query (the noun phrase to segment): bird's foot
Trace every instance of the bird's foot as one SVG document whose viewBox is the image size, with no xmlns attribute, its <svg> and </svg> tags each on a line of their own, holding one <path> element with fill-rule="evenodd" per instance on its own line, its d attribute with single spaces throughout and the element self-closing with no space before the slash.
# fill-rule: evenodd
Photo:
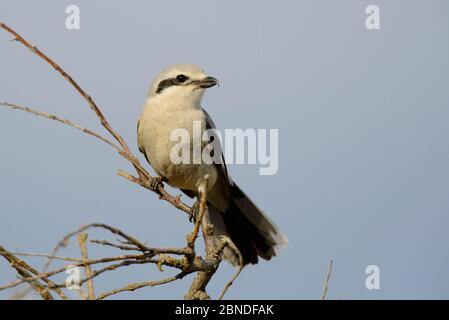
<svg viewBox="0 0 449 320">
<path fill-rule="evenodd" d="M 189 215 L 189 221 L 191 222 L 193 221 L 195 223 L 198 217 L 200 209 L 200 204 L 197 200 L 192 206 Z"/>
<path fill-rule="evenodd" d="M 155 192 L 159 192 L 159 187 L 163 186 L 163 178 L 159 176 L 155 176 L 157 177 L 154 177 L 149 186 L 151 190 L 153 190 Z"/>
</svg>

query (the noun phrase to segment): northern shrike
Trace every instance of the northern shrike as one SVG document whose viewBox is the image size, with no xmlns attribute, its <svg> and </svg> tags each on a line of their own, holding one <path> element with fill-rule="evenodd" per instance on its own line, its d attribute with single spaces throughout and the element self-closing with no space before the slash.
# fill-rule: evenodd
<svg viewBox="0 0 449 320">
<path fill-rule="evenodd" d="M 201 162 L 201 164 L 174 164 L 171 160 L 170 154 L 173 146 L 177 142 L 171 141 L 171 133 L 177 129 L 185 129 L 191 134 L 189 139 L 193 139 L 192 125 L 195 120 L 200 122 L 202 132 L 215 126 L 211 118 L 201 105 L 201 101 L 205 90 L 218 84 L 218 80 L 205 74 L 205 72 L 196 66 L 187 64 L 179 64 L 170 67 L 162 71 L 156 78 L 151 86 L 145 106 L 138 123 L 138 147 L 152 167 L 161 179 L 173 187 L 181 189 L 184 193 L 191 197 L 199 197 L 204 180 L 205 175 L 209 175 L 207 195 L 207 206 L 216 237 L 223 235 L 228 236 L 239 250 L 243 258 L 244 265 L 258 263 L 258 257 L 268 260 L 275 255 L 277 247 L 287 245 L 287 240 L 269 219 L 232 180 L 228 174 L 224 159 L 219 163 L 208 164 Z M 230 250 L 225 250 L 225 258 L 235 265 L 238 261 L 236 255 Z M 188 150 L 192 150 L 192 141 L 190 140 Z M 203 146 L 208 142 L 202 142 Z"/>
</svg>

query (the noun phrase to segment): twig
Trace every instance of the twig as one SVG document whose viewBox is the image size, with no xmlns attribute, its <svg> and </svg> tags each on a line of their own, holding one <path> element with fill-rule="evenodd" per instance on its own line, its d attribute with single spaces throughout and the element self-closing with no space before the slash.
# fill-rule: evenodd
<svg viewBox="0 0 449 320">
<path fill-rule="evenodd" d="M 91 109 L 92 109 L 102 125 L 114 138 L 121 146 L 120 154 L 126 158 L 133 165 L 137 172 L 142 183 L 138 183 L 154 192 L 160 194 L 162 199 L 171 203 L 182 210 L 189 207 L 186 205 L 180 205 L 180 201 L 178 197 L 172 197 L 166 192 L 162 186 L 159 186 L 158 190 L 153 190 L 150 186 L 154 178 L 150 176 L 150 175 L 140 163 L 136 156 L 135 157 L 122 137 L 112 128 L 102 112 L 90 95 L 85 92 L 77 82 L 54 61 L 36 47 L 32 45 L 14 30 L 5 24 L 0 22 L 0 27 L 12 35 L 13 35 L 15 40 L 22 44 L 32 52 L 44 60 L 69 82 L 84 99 L 88 104 Z"/>
<path fill-rule="evenodd" d="M 70 237 L 93 227 L 104 229 L 125 239 L 126 243 L 139 244 L 140 248 L 135 249 L 142 250 L 142 254 L 134 254 L 96 259 L 87 259 L 87 252 L 83 255 L 83 259 L 68 258 L 54 255 L 17 253 L 26 256 L 32 256 L 63 260 L 74 262 L 71 266 L 78 267 L 84 267 L 96 264 L 106 263 L 120 261 L 117 263 L 108 265 L 98 270 L 91 271 L 90 275 L 86 271 L 86 278 L 80 280 L 79 285 L 83 284 L 105 272 L 115 270 L 122 267 L 137 264 L 144 264 L 151 263 L 160 266 L 166 266 L 180 269 L 182 272 L 178 277 L 195 272 L 199 272 L 200 277 L 194 284 L 203 290 L 197 290 L 193 293 L 195 298 L 207 298 L 208 296 L 205 291 L 205 287 L 216 269 L 221 259 L 221 252 L 225 246 L 219 247 L 215 253 L 207 256 L 208 260 L 206 261 L 195 255 L 194 251 L 188 245 L 183 248 L 154 248 L 145 246 L 138 240 L 128 235 L 119 229 L 103 224 L 89 224 L 82 227 L 64 237 L 55 250 L 61 246 L 66 244 Z M 47 285 L 43 286 L 44 290 L 53 290 L 58 292 L 65 287 L 65 283 L 57 284 L 47 279 L 67 270 L 65 266 L 51 271 L 38 273 L 34 269 L 33 274 L 24 274 L 22 279 L 0 286 L 0 291 L 17 286 L 23 283 L 28 283 L 32 284 L 42 279 Z M 130 289 L 166 283 L 167 279 L 162 281 L 136 283 L 121 289 L 117 289 L 107 295 L 110 295 Z M 207 211 L 205 211 L 203 220 L 203 234 L 209 241 L 212 234 L 209 225 Z M 175 259 L 166 254 L 184 255 L 183 259 Z M 159 255 L 159 258 L 153 260 L 154 255 Z M 187 258 L 193 255 L 194 259 Z"/>
<path fill-rule="evenodd" d="M 243 258 L 237 247 L 235 245 L 230 238 L 223 236 L 221 238 L 221 244 L 222 245 L 217 248 L 216 256 L 220 255 L 221 256 L 222 255 L 225 248 L 227 247 L 235 253 L 238 257 L 239 262 L 239 266 L 236 273 L 234 275 L 226 284 L 219 297 L 218 300 L 222 300 L 227 291 L 238 277 L 242 271 L 244 267 Z"/>
<path fill-rule="evenodd" d="M 148 287 L 148 286 L 152 287 L 164 284 L 166 284 L 179 279 L 182 279 L 186 274 L 185 272 L 181 272 L 176 275 L 162 280 L 156 281 L 152 281 L 135 283 L 131 284 L 119 289 L 115 289 L 108 292 L 102 294 L 97 297 L 97 300 L 101 300 L 118 293 L 126 291 L 134 291 L 141 288 Z"/>
<path fill-rule="evenodd" d="M 191 208 L 180 200 L 180 196 L 175 197 L 166 192 L 164 188 L 160 186 L 157 191 L 160 199 L 168 202 L 172 204 L 173 206 L 187 214 L 190 214 Z M 151 186 L 151 180 L 145 180 L 136 177 L 130 174 L 123 170 L 118 170 L 116 174 L 129 181 L 137 184 L 149 190 L 154 192 Z"/>
<path fill-rule="evenodd" d="M 94 240 L 90 240 L 91 243 L 97 244 L 105 246 L 113 247 L 121 250 L 132 251 L 138 251 L 140 250 L 138 247 L 125 245 L 121 245 L 109 242 L 109 241 L 93 239 Z"/>
<path fill-rule="evenodd" d="M 206 175 L 200 194 L 200 207 L 198 216 L 192 232 L 187 237 L 187 245 L 182 248 L 159 248 L 149 247 L 135 238 L 116 228 L 104 224 L 96 223 L 85 225 L 68 234 L 56 245 L 51 254 L 21 254 L 48 258 L 42 272 L 38 272 L 4 248 L 0 247 L 0 254 L 7 259 L 19 274 L 21 278 L 0 287 L 0 291 L 6 289 L 14 287 L 23 283 L 27 283 L 46 300 L 52 298 L 48 290 L 52 290 L 65 300 L 67 298 L 61 290 L 66 284 L 56 284 L 48 278 L 66 271 L 65 267 L 47 271 L 53 259 L 75 262 L 73 266 L 84 267 L 86 271 L 86 276 L 79 284 L 87 283 L 89 290 L 89 299 L 94 299 L 93 279 L 99 275 L 108 271 L 112 271 L 125 266 L 148 263 L 155 264 L 159 267 L 166 266 L 182 270 L 177 275 L 162 280 L 134 283 L 122 288 L 113 290 L 99 295 L 96 299 L 103 299 L 114 294 L 125 291 L 133 291 L 140 288 L 168 283 L 181 278 L 190 273 L 198 272 L 186 297 L 194 299 L 206 299 L 210 298 L 205 290 L 207 285 L 221 262 L 224 246 L 218 250 L 215 246 L 213 225 L 211 224 L 206 205 L 207 201 L 208 177 Z M 15 40 L 23 45 L 51 66 L 72 85 L 88 104 L 95 114 L 104 128 L 110 133 L 114 140 L 106 138 L 92 130 L 83 127 L 67 119 L 8 102 L 0 102 L 0 105 L 57 121 L 82 131 L 87 134 L 95 137 L 113 147 L 118 153 L 132 164 L 137 172 L 137 177 L 122 170 L 118 170 L 118 175 L 149 190 L 158 194 L 161 199 L 168 202 L 181 211 L 190 214 L 191 208 L 180 200 L 181 195 L 173 196 L 166 192 L 162 184 L 154 190 L 153 184 L 154 180 L 133 154 L 124 140 L 111 126 L 91 96 L 86 93 L 75 80 L 54 61 L 36 47 L 32 45 L 20 35 L 4 23 L 0 23 L 0 28 L 13 35 Z M 141 254 L 126 255 L 96 259 L 88 259 L 86 237 L 82 233 L 90 228 L 97 228 L 104 229 L 124 240 L 117 244 L 104 240 L 92 240 L 93 243 L 114 247 L 121 250 L 134 250 Z M 77 234 L 82 255 L 82 259 L 69 258 L 57 256 L 57 252 L 68 244 L 69 240 Z M 206 251 L 206 259 L 196 255 L 194 246 L 200 230 L 202 230 Z M 220 296 L 222 298 L 228 288 L 240 273 L 241 268 L 228 283 Z M 105 263 L 112 263 L 100 269 L 92 271 L 91 266 Z M 170 254 L 182 256 L 174 259 Z"/>
<path fill-rule="evenodd" d="M 30 257 L 42 257 L 57 260 L 67 261 L 78 262 L 83 262 L 84 260 L 82 259 L 74 258 L 59 256 L 53 256 L 49 254 L 35 253 L 30 253 L 14 252 L 10 252 L 13 254 L 17 256 Z"/>
<path fill-rule="evenodd" d="M 332 258 L 329 262 L 329 265 L 327 275 L 325 280 L 322 294 L 321 299 L 321 300 L 325 300 L 327 295 L 329 283 L 332 271 L 333 266 L 333 262 Z"/>
<path fill-rule="evenodd" d="M 47 118 L 64 124 L 70 126 L 74 128 L 82 131 L 87 134 L 95 137 L 106 143 L 112 147 L 118 152 L 121 153 L 122 151 L 119 146 L 118 146 L 106 138 L 97 133 L 90 129 L 81 126 L 75 123 L 70 120 L 66 119 L 44 112 L 35 110 L 28 107 L 23 106 L 16 104 L 10 103 L 6 101 L 0 101 L 0 105 L 2 105 L 11 109 L 18 110 L 32 114 L 41 117 Z"/>
<path fill-rule="evenodd" d="M 206 260 L 210 261 L 214 261 L 213 267 L 203 271 L 198 272 L 193 281 L 187 293 L 183 298 L 190 300 L 211 300 L 210 296 L 206 293 L 206 287 L 218 268 L 221 261 L 221 253 L 219 257 L 217 257 L 214 251 L 215 246 L 214 235 L 214 228 L 210 221 L 209 212 L 205 209 L 206 195 L 206 191 L 202 195 L 200 206 L 200 217 L 202 218 L 201 223 L 204 241 L 205 242 Z M 190 236 L 190 239 L 194 238 L 195 234 L 195 229 Z M 206 183 L 207 186 L 207 178 Z M 193 245 L 191 245 L 192 249 Z"/>
<path fill-rule="evenodd" d="M 193 248 L 195 242 L 199 232 L 201 226 L 203 221 L 203 217 L 205 213 L 206 209 L 207 197 L 207 192 L 209 179 L 209 175 L 205 175 L 204 178 L 203 184 L 200 196 L 200 200 L 199 213 L 197 218 L 195 222 L 194 228 L 192 232 L 188 237 L 187 242 L 189 246 Z"/>
<path fill-rule="evenodd" d="M 0 105 L 7 107 L 11 109 L 18 110 L 65 124 L 97 138 L 114 148 L 121 156 L 132 163 L 133 163 L 135 157 L 121 150 L 120 147 L 98 133 L 90 129 L 84 127 L 72 121 L 55 115 L 40 111 L 27 107 L 5 101 L 0 101 Z M 191 210 L 189 206 L 180 201 L 180 196 L 175 197 L 166 192 L 162 185 L 157 191 L 161 199 L 170 203 L 178 209 L 188 214 L 189 214 Z M 132 175 L 122 170 L 118 170 L 117 174 L 125 179 L 149 190 L 155 192 L 151 186 L 151 178 L 148 173 L 148 178 L 135 177 Z M 142 167 L 140 170 L 144 170 Z"/>
<path fill-rule="evenodd" d="M 16 41 L 20 42 L 32 52 L 37 55 L 44 60 L 66 79 L 80 94 L 83 97 L 100 120 L 101 123 L 106 130 L 110 132 L 113 137 L 119 142 L 125 152 L 130 153 L 130 150 L 123 138 L 112 128 L 101 111 L 92 98 L 92 97 L 87 94 L 70 75 L 63 70 L 60 66 L 35 46 L 32 45 L 14 30 L 5 24 L 0 22 L 0 27 L 14 36 Z"/>
<path fill-rule="evenodd" d="M 147 251 L 150 249 L 132 237 L 128 235 L 122 231 L 118 229 L 104 224 L 98 223 L 87 224 L 82 226 L 75 230 L 65 235 L 57 244 L 52 251 L 51 256 L 55 256 L 58 251 L 63 247 L 67 246 L 69 240 L 76 235 L 85 231 L 91 228 L 99 228 L 104 229 L 120 236 L 128 240 L 132 239 L 140 245 L 136 245 L 139 249 L 143 249 Z M 48 257 L 50 258 L 44 267 L 44 272 L 48 268 L 51 262 L 52 257 Z"/>
<path fill-rule="evenodd" d="M 130 153 L 125 152 L 119 147 L 106 138 L 92 130 L 81 126 L 68 119 L 62 118 L 52 114 L 32 109 L 28 107 L 4 101 L 0 101 L 0 105 L 7 107 L 11 109 L 18 110 L 59 122 L 72 127 L 97 138 L 114 148 L 120 155 L 133 164 L 135 164 L 135 157 Z M 142 177 L 137 178 L 119 169 L 118 175 L 151 191 L 155 192 L 151 187 L 151 178 L 148 173 Z M 180 197 L 174 197 L 167 193 L 163 187 L 159 187 L 158 192 L 162 200 L 165 200 L 186 213 L 190 213 L 190 207 L 180 201 Z M 140 172 L 144 170 L 143 168 L 139 168 Z"/>
<path fill-rule="evenodd" d="M 23 261 L 15 257 L 8 252 L 2 247 L 0 247 L 0 253 L 11 265 L 17 272 L 21 277 L 30 277 L 30 272 L 27 271 L 28 267 L 24 265 Z M 32 288 L 45 300 L 52 300 L 54 299 L 50 293 L 37 281 L 30 281 L 29 283 Z"/>
<path fill-rule="evenodd" d="M 18 273 L 18 274 L 24 278 L 30 277 L 33 274 L 38 274 L 37 271 L 22 260 L 16 257 L 4 248 L 5 247 L 0 246 L 0 255 L 4 257 Z M 37 281 L 32 281 L 28 282 L 33 289 L 45 300 L 52 300 L 53 298 L 46 288 Z M 62 299 L 67 299 L 67 297 L 61 290 L 57 289 L 55 291 Z M 54 283 L 46 277 L 40 277 L 44 282 L 52 286 Z"/>
<path fill-rule="evenodd" d="M 222 300 L 224 297 L 224 296 L 228 290 L 241 273 L 243 269 L 243 265 L 240 265 L 237 270 L 237 271 L 231 279 L 227 282 L 218 299 L 218 300 Z"/>
<path fill-rule="evenodd" d="M 133 264 L 151 263 L 153 264 L 164 265 L 184 270 L 189 273 L 202 270 L 206 270 L 212 267 L 210 264 L 205 263 L 200 259 L 195 259 L 194 264 L 189 266 L 186 261 L 168 257 L 164 259 L 150 259 L 155 255 L 164 253 L 165 254 L 179 254 L 186 255 L 191 252 L 187 248 L 148 248 L 148 253 L 127 255 L 87 260 L 81 260 L 80 261 L 70 265 L 74 267 L 83 267 L 92 265 L 117 261 L 123 261 L 117 264 L 108 266 L 102 269 L 92 272 L 92 276 L 87 278 L 79 284 L 81 284 L 91 278 L 95 277 L 106 271 L 111 271 L 123 266 L 127 266 Z M 66 271 L 66 266 L 50 271 L 38 274 L 37 271 L 34 276 L 26 277 L 16 281 L 0 286 L 0 290 L 8 289 L 19 285 L 23 283 L 47 278 Z M 49 288 L 60 288 L 65 286 L 52 284 Z M 48 257 L 56 257 L 51 255 L 36 254 L 35 256 Z M 71 259 L 71 261 L 75 261 L 77 259 Z"/>
<path fill-rule="evenodd" d="M 92 301 L 95 297 L 94 290 L 94 285 L 92 279 L 92 271 L 90 267 L 90 265 L 85 265 L 85 269 L 86 277 L 91 278 L 87 281 L 88 293 L 88 299 Z M 81 233 L 77 235 L 77 237 L 80 248 L 82 256 L 84 262 L 88 260 L 88 256 L 87 247 L 86 243 L 88 235 L 84 233 Z"/>
</svg>

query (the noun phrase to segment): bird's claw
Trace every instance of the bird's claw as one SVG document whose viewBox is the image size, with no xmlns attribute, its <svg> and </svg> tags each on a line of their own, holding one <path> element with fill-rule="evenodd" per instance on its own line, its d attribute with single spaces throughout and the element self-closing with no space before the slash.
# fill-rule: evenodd
<svg viewBox="0 0 449 320">
<path fill-rule="evenodd" d="M 198 201 L 196 201 L 192 206 L 189 215 L 189 221 L 191 222 L 193 221 L 195 223 L 198 217 L 200 209 L 200 205 Z"/>
<path fill-rule="evenodd" d="M 154 177 L 150 184 L 150 187 L 153 191 L 158 192 L 159 192 L 159 187 L 162 186 L 163 188 L 163 182 L 162 184 L 163 178 L 159 176 L 156 177 Z"/>
</svg>

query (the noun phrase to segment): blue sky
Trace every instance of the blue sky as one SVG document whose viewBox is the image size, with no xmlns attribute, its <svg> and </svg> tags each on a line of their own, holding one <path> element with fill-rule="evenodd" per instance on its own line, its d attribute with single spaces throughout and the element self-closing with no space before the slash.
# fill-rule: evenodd
<svg viewBox="0 0 449 320">
<path fill-rule="evenodd" d="M 136 123 L 153 77 L 167 65 L 183 62 L 195 63 L 220 80 L 221 86 L 208 91 L 203 102 L 219 128 L 279 128 L 279 172 L 273 176 L 260 176 L 256 165 L 233 165 L 229 168 L 233 178 L 278 225 L 289 238 L 289 246 L 271 261 L 248 267 L 228 293 L 227 298 L 256 298 L 316 299 L 320 297 L 329 259 L 335 260 L 329 291 L 330 299 L 448 299 L 449 235 L 447 228 L 449 221 L 449 80 L 449 44 L 447 40 L 449 4 L 444 0 L 418 1 L 255 1 L 216 3 L 205 1 L 128 2 L 122 1 L 5 1 L 0 2 L 0 20 L 12 26 L 62 65 L 94 97 L 112 124 L 136 151 Z M 152 194 L 118 177 L 115 173 L 118 168 L 130 169 L 128 164 L 107 146 L 70 128 L 25 114 L 0 108 L 0 244 L 11 250 L 47 253 L 63 235 L 83 224 L 100 221 L 117 226 L 154 246 L 181 246 L 191 226 L 185 217 Z M 47 65 L 11 39 L 5 32 L 0 32 L 0 99 L 21 104 L 69 118 L 92 129 L 102 130 L 86 104 L 64 80 Z M 151 266 L 127 269 L 98 279 L 97 292 L 138 281 L 163 278 L 170 274 L 169 270 L 161 273 Z M 133 299 L 182 298 L 191 282 L 191 277 L 169 285 L 122 294 L 116 298 Z M 65 28 L 65 7 L 76 3 L 81 9 L 81 30 L 71 32 Z M 381 30 L 370 31 L 365 28 L 365 7 L 374 3 L 380 7 Z M 234 270 L 228 265 L 222 264 L 209 288 L 215 298 Z M 367 290 L 365 268 L 369 265 L 380 266 L 380 290 Z M 6 283 L 16 277 L 7 264 L 0 260 L 0 283 Z M 74 244 L 60 254 L 78 256 L 78 249 Z M 91 248 L 91 255 L 98 256 L 112 252 Z M 11 292 L 0 292 L 0 298 L 7 298 Z M 37 266 L 43 260 L 29 259 Z"/>
</svg>

